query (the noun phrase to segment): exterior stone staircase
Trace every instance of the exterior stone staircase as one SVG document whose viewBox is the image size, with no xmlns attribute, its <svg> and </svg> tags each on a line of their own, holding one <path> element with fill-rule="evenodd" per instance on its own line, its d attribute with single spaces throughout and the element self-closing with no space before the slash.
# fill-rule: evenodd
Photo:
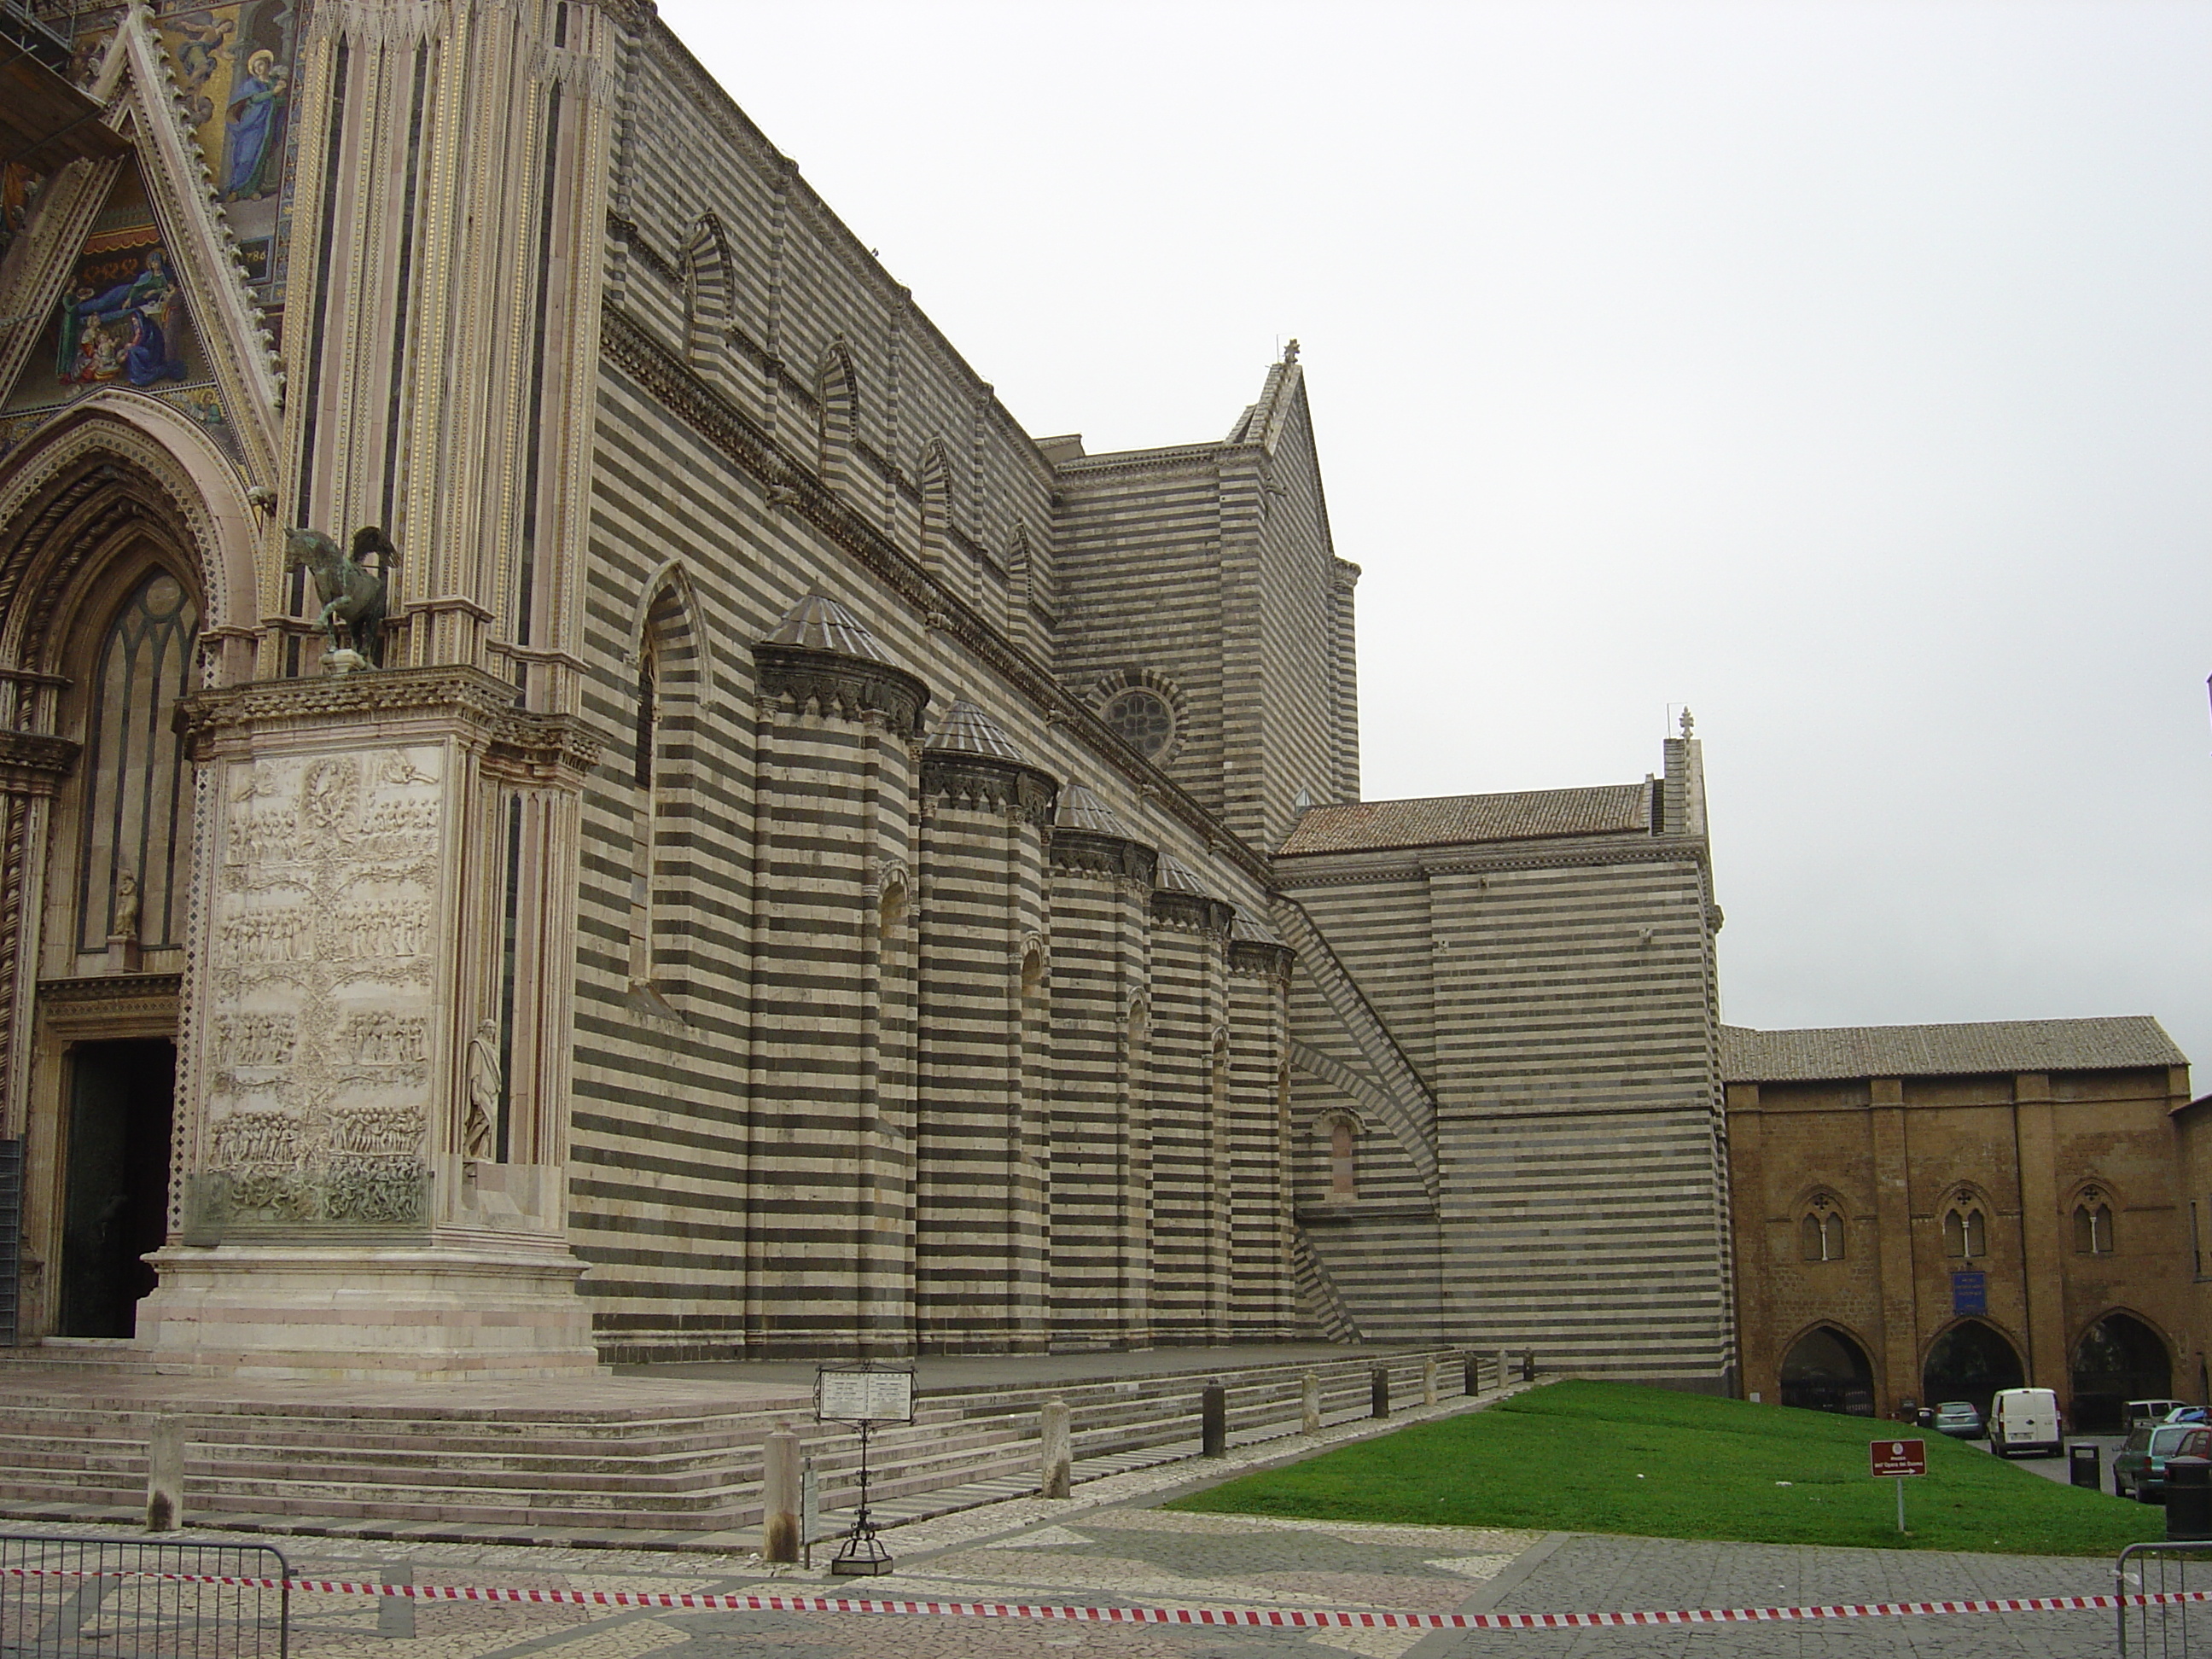
<svg viewBox="0 0 2212 1659">
<path fill-rule="evenodd" d="M 408 1400 L 222 1399 L 204 1388 L 170 1398 L 136 1378 L 0 1364 L 0 1519 L 121 1520 L 143 1515 L 148 1431 L 157 1414 L 179 1419 L 186 1437 L 186 1514 L 202 1523 L 281 1531 L 393 1532 L 413 1537 L 462 1537 L 726 1533 L 757 1524 L 763 1437 L 783 1426 L 801 1433 L 826 1512 L 845 1508 L 856 1496 L 857 1432 L 813 1422 L 811 1395 L 756 1385 L 722 1389 L 649 1385 L 668 1399 L 623 1404 L 623 1379 L 602 1388 L 603 1403 L 532 1403 L 526 1385 L 487 1402 L 417 1389 Z M 1425 1363 L 1435 1361 L 1440 1395 L 1462 1393 L 1464 1355 L 1443 1349 L 1346 1354 L 1343 1358 L 1002 1387 L 978 1383 L 924 1391 L 914 1422 L 871 1431 L 871 1500 L 888 1519 L 909 1519 L 1034 1488 L 1041 1406 L 1055 1395 L 1071 1406 L 1077 1459 L 1096 1473 L 1169 1460 L 1196 1452 L 1200 1390 L 1216 1379 L 1229 1387 L 1231 1437 L 1245 1441 L 1299 1429 L 1303 1373 L 1321 1374 L 1325 1421 L 1368 1413 L 1370 1368 L 1387 1365 L 1395 1401 L 1419 1402 Z"/>
</svg>

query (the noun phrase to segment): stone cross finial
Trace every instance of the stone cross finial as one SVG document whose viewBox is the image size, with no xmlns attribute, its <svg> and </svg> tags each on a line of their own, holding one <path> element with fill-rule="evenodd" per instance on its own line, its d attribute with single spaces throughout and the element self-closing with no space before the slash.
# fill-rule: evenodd
<svg viewBox="0 0 2212 1659">
<path fill-rule="evenodd" d="M 1290 339 L 1284 349 L 1282 362 L 1285 367 L 1297 363 L 1300 349 L 1299 340 L 1295 337 Z"/>
<path fill-rule="evenodd" d="M 1681 737 L 1685 741 L 1692 738 L 1694 727 L 1694 717 L 1688 708 L 1685 706 L 1679 718 L 1679 722 Z"/>
</svg>

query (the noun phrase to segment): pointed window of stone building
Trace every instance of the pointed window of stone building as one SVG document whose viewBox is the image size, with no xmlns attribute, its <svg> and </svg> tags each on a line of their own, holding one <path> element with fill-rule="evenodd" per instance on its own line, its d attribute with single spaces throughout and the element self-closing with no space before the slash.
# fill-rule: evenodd
<svg viewBox="0 0 2212 1659">
<path fill-rule="evenodd" d="M 650 593 L 636 644 L 632 738 L 633 823 L 629 975 L 635 1004 L 644 1012 L 662 1018 L 677 1017 L 665 995 L 682 988 L 686 975 L 669 960 L 672 948 L 682 949 L 681 913 L 687 902 L 684 867 L 675 860 L 689 805 L 681 766 L 671 764 L 672 747 L 680 757 L 694 731 L 700 665 L 695 647 L 690 590 L 679 569 L 664 577 Z"/>
<path fill-rule="evenodd" d="M 1824 1261 L 1842 1260 L 1845 1253 L 1844 1220 L 1836 1200 L 1826 1194 L 1817 1196 L 1800 1224 L 1801 1255 L 1806 1261 Z"/>
<path fill-rule="evenodd" d="M 1330 1123 L 1330 1196 L 1333 1200 L 1347 1201 L 1358 1199 L 1357 1153 L 1354 1126 L 1348 1117 L 1339 1115 Z"/>
<path fill-rule="evenodd" d="M 1954 1203 L 1944 1217 L 1946 1255 L 1956 1258 L 1973 1258 L 1986 1255 L 1985 1226 L 1984 1214 L 1978 1206 L 1961 1201 Z"/>
<path fill-rule="evenodd" d="M 2079 1254 L 2096 1255 L 2112 1255 L 2114 1246 L 2113 1220 L 2112 1209 L 2099 1188 L 2085 1188 L 2074 1211 L 2075 1250 Z"/>
<path fill-rule="evenodd" d="M 84 772 L 87 781 L 79 867 L 79 950 L 106 950 L 111 935 L 127 934 L 134 944 L 155 950 L 179 944 L 184 900 L 180 856 L 189 836 L 188 786 L 181 748 L 169 719 L 176 699 L 187 690 L 199 615 L 178 577 L 160 568 L 147 576 L 119 606 L 96 657 L 86 729 Z"/>
</svg>

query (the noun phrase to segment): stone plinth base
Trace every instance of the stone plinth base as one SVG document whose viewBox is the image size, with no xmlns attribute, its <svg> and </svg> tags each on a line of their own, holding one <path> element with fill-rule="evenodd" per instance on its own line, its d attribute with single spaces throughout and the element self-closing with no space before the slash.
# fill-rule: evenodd
<svg viewBox="0 0 2212 1659">
<path fill-rule="evenodd" d="M 586 1376 L 599 1370 L 587 1306 L 574 1288 L 585 1265 L 558 1243 L 491 1243 L 359 1247 L 306 1243 L 224 1243 L 210 1249 L 167 1248 L 147 1258 L 160 1273 L 158 1288 L 139 1304 L 136 1349 L 159 1373 L 340 1381 L 456 1381 Z"/>
</svg>

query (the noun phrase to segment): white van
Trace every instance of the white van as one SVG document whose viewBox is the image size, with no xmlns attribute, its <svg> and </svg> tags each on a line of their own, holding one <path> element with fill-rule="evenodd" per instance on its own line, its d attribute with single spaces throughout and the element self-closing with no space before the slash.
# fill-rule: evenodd
<svg viewBox="0 0 2212 1659">
<path fill-rule="evenodd" d="M 2063 1453 L 2060 1415 L 2054 1391 L 2049 1389 L 2020 1388 L 1998 1391 L 1994 1396 L 1989 1419 L 1990 1451 L 2002 1458 L 2022 1455 L 2057 1456 Z"/>
</svg>

